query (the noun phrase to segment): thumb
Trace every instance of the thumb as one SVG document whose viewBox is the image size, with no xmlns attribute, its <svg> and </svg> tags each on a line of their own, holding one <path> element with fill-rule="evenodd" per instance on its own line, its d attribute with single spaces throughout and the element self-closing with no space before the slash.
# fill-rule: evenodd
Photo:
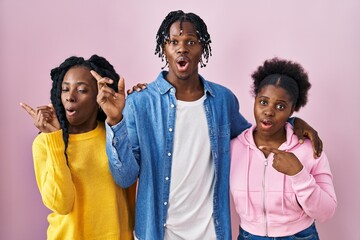
<svg viewBox="0 0 360 240">
<path fill-rule="evenodd" d="M 49 103 L 48 106 L 51 110 L 51 111 L 55 111 L 54 107 L 52 103 Z"/>
<path fill-rule="evenodd" d="M 47 106 L 50 108 L 52 117 L 56 117 L 56 113 L 54 107 L 52 103 L 49 103 Z"/>
<path fill-rule="evenodd" d="M 125 95 L 125 79 L 122 77 L 120 77 L 118 84 L 118 93 L 122 95 Z"/>
<path fill-rule="evenodd" d="M 57 117 L 55 109 L 52 103 L 51 103 L 49 104 L 48 105 L 49 109 L 50 108 L 52 112 L 52 116 L 54 120 L 52 123 L 54 125 L 50 127 L 53 127 L 49 130 L 54 131 L 59 130 L 61 127 Z"/>
</svg>

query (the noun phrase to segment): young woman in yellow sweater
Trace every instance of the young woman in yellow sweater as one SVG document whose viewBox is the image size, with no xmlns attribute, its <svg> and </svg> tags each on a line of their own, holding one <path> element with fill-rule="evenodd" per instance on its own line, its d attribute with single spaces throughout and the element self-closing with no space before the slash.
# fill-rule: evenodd
<svg viewBox="0 0 360 240">
<path fill-rule="evenodd" d="M 135 193 L 135 185 L 125 190 L 118 186 L 114 181 L 109 170 L 106 152 L 106 139 L 104 123 L 106 116 L 100 108 L 96 100 L 98 92 L 96 80 L 92 77 L 90 70 L 102 72 L 102 76 L 114 79 L 109 86 L 117 92 L 119 75 L 115 71 L 112 65 L 103 57 L 94 55 L 86 61 L 81 57 L 71 57 L 65 60 L 62 64 L 51 71 L 52 86 L 51 93 L 51 104 L 39 107 L 35 110 L 24 103 L 19 104 L 32 116 L 36 127 L 42 132 L 33 141 L 33 155 L 36 179 L 44 203 L 52 212 L 48 217 L 49 226 L 47 232 L 47 239 L 122 240 L 132 239 Z"/>
</svg>

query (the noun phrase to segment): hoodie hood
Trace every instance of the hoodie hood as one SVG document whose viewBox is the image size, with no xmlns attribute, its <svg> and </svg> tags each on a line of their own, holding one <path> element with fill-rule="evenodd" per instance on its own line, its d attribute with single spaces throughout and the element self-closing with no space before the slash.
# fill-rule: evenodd
<svg viewBox="0 0 360 240">
<path fill-rule="evenodd" d="M 299 142 L 299 141 L 298 137 L 294 134 L 293 127 L 290 123 L 286 123 L 285 125 L 286 133 L 286 142 L 282 144 L 279 148 L 279 150 L 288 151 L 289 151 L 296 146 Z M 254 149 L 258 149 L 258 148 L 255 144 L 253 133 L 256 128 L 255 124 L 250 128 L 245 130 L 243 134 L 242 134 L 237 137 L 240 142 L 245 145 L 249 146 L 249 148 Z"/>
</svg>

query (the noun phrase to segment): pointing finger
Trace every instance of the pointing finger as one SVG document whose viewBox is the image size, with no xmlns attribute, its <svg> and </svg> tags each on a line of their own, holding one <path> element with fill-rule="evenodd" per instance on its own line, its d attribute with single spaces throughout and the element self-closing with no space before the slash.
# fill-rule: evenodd
<svg viewBox="0 0 360 240">
<path fill-rule="evenodd" d="M 31 117 L 35 119 L 36 115 L 36 111 L 32 108 L 26 104 L 21 102 L 20 101 L 20 105 L 26 112 L 27 110 L 27 112 Z"/>
<path fill-rule="evenodd" d="M 259 149 L 262 150 L 269 152 L 271 152 L 275 154 L 278 154 L 284 152 L 280 150 L 279 149 L 268 146 L 259 146 Z"/>
<path fill-rule="evenodd" d="M 94 78 L 98 81 L 103 77 L 96 72 L 97 71 L 91 70 L 90 72 Z"/>
<path fill-rule="evenodd" d="M 96 72 L 97 71 L 91 70 L 90 72 L 95 79 L 96 79 L 98 87 L 98 89 L 101 89 L 104 85 L 105 84 L 100 82 L 100 81 L 103 77 Z"/>
</svg>

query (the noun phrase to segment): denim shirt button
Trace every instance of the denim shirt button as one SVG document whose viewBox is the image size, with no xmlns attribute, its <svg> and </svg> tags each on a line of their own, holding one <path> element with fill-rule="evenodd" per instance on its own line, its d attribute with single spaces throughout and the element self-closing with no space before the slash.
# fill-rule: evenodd
<svg viewBox="0 0 360 240">
<path fill-rule="evenodd" d="M 166 227 L 166 223 L 164 223 L 163 226 Z"/>
<path fill-rule="evenodd" d="M 165 207 L 167 204 L 167 202 L 164 202 Z"/>
<path fill-rule="evenodd" d="M 169 179 L 169 177 L 165 177 L 165 180 L 168 181 Z"/>
<path fill-rule="evenodd" d="M 171 156 L 171 153 L 170 152 L 166 155 Z"/>
<path fill-rule="evenodd" d="M 172 132 L 174 130 L 171 128 L 169 128 L 169 132 Z"/>
<path fill-rule="evenodd" d="M 173 108 L 176 106 L 173 104 L 170 105 L 172 109 Z"/>
</svg>

